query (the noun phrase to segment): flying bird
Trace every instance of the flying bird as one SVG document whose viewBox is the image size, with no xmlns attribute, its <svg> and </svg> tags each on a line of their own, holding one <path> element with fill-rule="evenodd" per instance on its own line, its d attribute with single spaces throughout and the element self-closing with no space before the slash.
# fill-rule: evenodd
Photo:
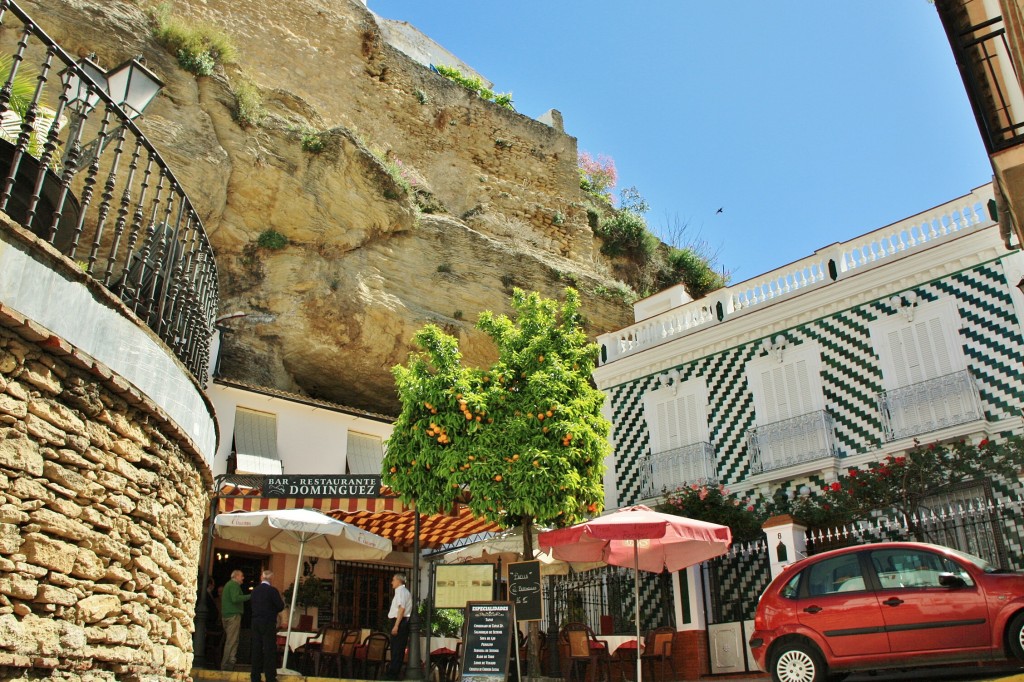
<svg viewBox="0 0 1024 682">
<path fill-rule="evenodd" d="M 716 214 L 722 214 L 724 210 L 724 207 L 720 207 L 716 212 Z"/>
</svg>

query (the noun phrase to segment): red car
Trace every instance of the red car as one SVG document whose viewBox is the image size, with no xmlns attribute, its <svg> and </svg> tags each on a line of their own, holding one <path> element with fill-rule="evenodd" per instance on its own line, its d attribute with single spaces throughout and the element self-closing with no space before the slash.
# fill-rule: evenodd
<svg viewBox="0 0 1024 682">
<path fill-rule="evenodd" d="M 982 559 L 941 546 L 908 542 L 888 542 L 840 549 L 812 556 L 786 567 L 760 597 L 749 644 L 760 669 L 771 673 L 774 682 L 822 682 L 841 679 L 851 672 L 892 668 L 909 668 L 957 662 L 1007 659 L 1024 660 L 1024 574 L 997 570 Z"/>
</svg>

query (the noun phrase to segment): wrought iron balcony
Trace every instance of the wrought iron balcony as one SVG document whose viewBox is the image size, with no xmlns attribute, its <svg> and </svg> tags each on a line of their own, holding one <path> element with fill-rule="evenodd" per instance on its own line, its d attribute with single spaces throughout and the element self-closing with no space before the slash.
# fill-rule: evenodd
<svg viewBox="0 0 1024 682">
<path fill-rule="evenodd" d="M 653 454 L 647 457 L 643 465 L 641 497 L 649 498 L 688 484 L 718 483 L 714 449 L 709 442 L 699 442 L 687 446 Z"/>
<path fill-rule="evenodd" d="M 979 420 L 985 417 L 977 385 L 969 370 L 963 370 L 934 379 L 883 392 L 877 395 L 878 408 L 881 415 L 886 440 L 890 441 L 928 433 L 947 427 Z"/>
<path fill-rule="evenodd" d="M 748 431 L 747 442 L 751 465 L 751 472 L 757 474 L 792 466 L 836 457 L 836 444 L 833 416 L 826 411 L 817 411 L 793 418 L 772 423 L 757 427 Z"/>
<path fill-rule="evenodd" d="M 135 124 L 138 113 L 124 96 L 141 66 L 132 61 L 108 81 L 103 71 L 85 59 L 78 65 L 14 1 L 0 0 L 0 22 L 3 40 L 0 59 L 0 211 L 54 247 L 119 298 L 127 308 L 160 337 L 200 383 L 204 385 L 218 298 L 217 272 L 213 251 L 200 219 L 186 193 L 156 149 Z M 151 86 L 146 96 L 150 98 L 156 93 Z"/>
</svg>

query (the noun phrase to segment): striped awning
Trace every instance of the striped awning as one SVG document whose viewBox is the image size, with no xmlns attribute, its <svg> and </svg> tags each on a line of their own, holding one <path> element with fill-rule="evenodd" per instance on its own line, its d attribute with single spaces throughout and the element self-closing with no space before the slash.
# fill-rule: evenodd
<svg viewBox="0 0 1024 682">
<path fill-rule="evenodd" d="M 451 514 L 438 514 L 430 516 L 421 516 L 420 525 L 420 549 L 436 549 L 466 537 L 481 533 L 496 533 L 502 529 L 497 525 L 484 519 L 474 517 L 468 506 L 461 505 Z M 390 539 L 397 551 L 412 551 L 415 530 L 415 511 L 393 512 L 350 511 L 335 510 L 327 513 L 331 516 Z"/>
<path fill-rule="evenodd" d="M 405 505 L 395 495 L 376 498 L 266 498 L 261 495 L 259 488 L 235 485 L 223 485 L 218 496 L 218 512 L 259 511 L 300 508 L 314 509 L 391 540 L 394 551 L 412 551 L 415 530 L 415 511 Z M 422 549 L 435 549 L 472 535 L 480 533 L 498 532 L 500 527 L 483 519 L 475 518 L 467 506 L 459 505 L 453 513 L 420 517 L 420 544 Z"/>
</svg>

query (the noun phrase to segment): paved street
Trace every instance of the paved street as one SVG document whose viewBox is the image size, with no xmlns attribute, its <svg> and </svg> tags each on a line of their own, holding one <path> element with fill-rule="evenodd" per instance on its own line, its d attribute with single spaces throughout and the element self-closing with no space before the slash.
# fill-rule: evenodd
<svg viewBox="0 0 1024 682">
<path fill-rule="evenodd" d="M 1012 666 L 980 669 L 974 666 L 966 668 L 960 667 L 938 668 L 930 668 L 907 672 L 850 675 L 846 682 L 909 682 L 913 681 L 930 682 L 966 682 L 970 681 L 987 682 L 1024 682 L 1024 674 L 1019 666 Z"/>
</svg>

